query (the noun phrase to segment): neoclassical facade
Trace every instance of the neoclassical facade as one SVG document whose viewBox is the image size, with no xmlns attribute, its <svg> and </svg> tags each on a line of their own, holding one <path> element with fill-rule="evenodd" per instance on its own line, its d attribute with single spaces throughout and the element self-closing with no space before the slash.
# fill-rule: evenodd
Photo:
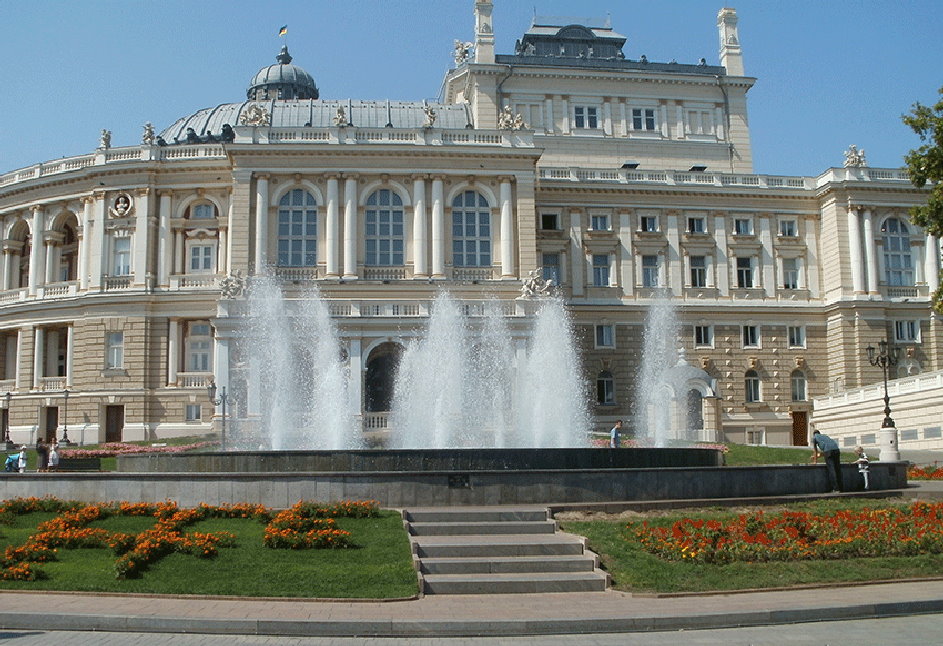
<svg viewBox="0 0 943 646">
<path fill-rule="evenodd" d="M 880 381 L 882 372 L 868 363 L 866 347 L 884 339 L 907 348 L 898 370 L 909 376 L 941 370 L 941 328 L 928 299 L 940 273 L 940 242 L 908 221 L 908 208 L 925 200 L 903 170 L 869 168 L 863 153 L 851 146 L 842 165 L 811 176 L 771 176 L 753 173 L 746 96 L 755 79 L 746 75 L 734 9 L 719 11 L 719 64 L 647 61 L 624 52 L 626 38 L 604 23 L 581 25 L 537 17 L 510 54 L 495 53 L 491 1 L 474 2 L 474 39 L 455 43 L 455 66 L 447 73 L 441 103 L 321 99 L 312 75 L 294 64 L 286 48 L 251 79 L 245 100 L 196 111 L 158 133 L 147 123 L 139 146 L 112 147 L 106 130 L 96 151 L 0 174 L 3 259 L 0 269 L 0 393 L 4 427 L 17 444 L 53 434 L 83 443 L 209 433 L 221 418 L 205 391 L 210 381 L 228 388 L 233 419 L 255 415 L 234 342 L 239 330 L 241 281 L 263 270 L 276 274 L 288 295 L 317 284 L 340 333 L 366 433 L 385 433 L 397 353 L 405 337 L 421 333 L 435 295 L 444 288 L 463 301 L 471 318 L 496 298 L 519 333 L 526 336 L 528 309 L 520 300 L 521 282 L 534 272 L 558 285 L 578 332 L 587 391 L 598 429 L 633 416 L 646 316 L 655 301 L 668 294 L 680 320 L 679 345 L 688 387 L 680 389 L 676 424 L 701 438 L 750 443 L 807 444 L 813 400 Z"/>
</svg>

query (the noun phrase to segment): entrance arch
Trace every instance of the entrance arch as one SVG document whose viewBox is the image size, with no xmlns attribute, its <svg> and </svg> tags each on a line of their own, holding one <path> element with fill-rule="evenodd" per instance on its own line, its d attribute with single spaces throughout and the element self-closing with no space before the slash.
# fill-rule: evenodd
<svg viewBox="0 0 943 646">
<path fill-rule="evenodd" d="M 387 412 L 391 410 L 393 400 L 396 375 L 404 348 L 400 344 L 393 342 L 384 342 L 371 351 L 365 365 L 364 392 L 364 412 Z"/>
</svg>

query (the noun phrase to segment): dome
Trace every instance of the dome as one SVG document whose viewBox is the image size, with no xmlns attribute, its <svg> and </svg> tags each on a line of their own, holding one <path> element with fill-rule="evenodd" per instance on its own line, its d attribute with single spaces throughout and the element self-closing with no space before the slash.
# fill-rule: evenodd
<svg viewBox="0 0 943 646">
<path fill-rule="evenodd" d="M 260 69 L 251 80 L 247 92 L 247 99 L 259 101 L 270 99 L 319 99 L 319 91 L 312 76 L 302 68 L 291 64 L 292 58 L 288 52 L 287 46 L 283 46 L 276 59 L 278 63 Z"/>
</svg>

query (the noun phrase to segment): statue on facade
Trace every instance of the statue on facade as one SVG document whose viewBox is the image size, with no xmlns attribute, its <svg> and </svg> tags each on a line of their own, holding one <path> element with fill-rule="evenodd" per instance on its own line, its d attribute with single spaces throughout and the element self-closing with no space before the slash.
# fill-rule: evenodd
<svg viewBox="0 0 943 646">
<path fill-rule="evenodd" d="M 336 111 L 336 113 L 333 118 L 333 122 L 336 127 L 346 127 L 350 125 L 349 121 L 347 117 L 346 112 L 343 106 L 339 106 Z"/>
<path fill-rule="evenodd" d="M 863 149 L 859 151 L 856 145 L 851 144 L 844 154 L 845 159 L 844 162 L 844 168 L 854 167 L 859 168 L 868 166 L 865 155 L 865 151 Z"/>
<path fill-rule="evenodd" d="M 230 300 L 238 298 L 244 295 L 246 291 L 247 285 L 246 279 L 242 275 L 240 270 L 234 270 L 220 281 L 221 297 Z"/>
<path fill-rule="evenodd" d="M 556 290 L 555 280 L 551 279 L 544 279 L 541 274 L 541 268 L 530 270 L 527 277 L 523 279 L 522 283 L 521 294 L 521 298 L 535 298 L 545 296 L 553 296 Z"/>
<path fill-rule="evenodd" d="M 424 105 L 423 108 L 426 118 L 423 124 L 422 128 L 432 128 L 437 118 L 437 114 L 434 108 L 428 105 Z"/>
<path fill-rule="evenodd" d="M 266 126 L 270 125 L 271 121 L 270 115 L 265 108 L 257 104 L 253 104 L 241 115 L 240 120 L 241 125 L 256 126 Z"/>
<path fill-rule="evenodd" d="M 111 146 L 111 138 L 112 134 L 110 130 L 104 129 L 101 130 L 99 148 L 102 149 L 109 149 Z"/>
<path fill-rule="evenodd" d="M 118 218 L 122 218 L 130 216 L 133 211 L 133 204 L 129 195 L 125 193 L 122 193 L 117 196 L 109 210 L 112 216 Z"/>
<path fill-rule="evenodd" d="M 465 63 L 469 60 L 474 44 L 471 42 L 463 42 L 458 40 L 454 40 L 454 52 L 453 54 L 456 65 L 461 65 Z"/>
<path fill-rule="evenodd" d="M 142 145 L 149 146 L 154 145 L 155 139 L 155 132 L 153 126 L 150 122 L 146 122 L 143 127 L 142 141 Z"/>
<path fill-rule="evenodd" d="M 515 115 L 510 106 L 505 106 L 499 114 L 498 117 L 497 128 L 503 130 L 518 130 L 526 128 L 527 126 L 523 119 L 522 115 L 519 113 Z"/>
</svg>

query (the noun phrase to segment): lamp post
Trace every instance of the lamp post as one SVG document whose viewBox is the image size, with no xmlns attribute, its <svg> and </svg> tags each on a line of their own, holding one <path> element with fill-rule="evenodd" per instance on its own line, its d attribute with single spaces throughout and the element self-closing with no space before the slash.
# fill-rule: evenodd
<svg viewBox="0 0 943 646">
<path fill-rule="evenodd" d="M 221 450 L 226 451 L 226 411 L 227 399 L 226 386 L 222 386 L 219 397 L 217 399 L 217 387 L 214 380 L 207 385 L 207 393 L 210 400 L 214 406 L 221 405 Z"/>
<path fill-rule="evenodd" d="M 4 416 L 4 426 L 3 433 L 7 452 L 12 450 L 16 447 L 11 440 L 9 432 L 10 428 L 10 415 L 12 394 L 11 392 L 7 392 L 4 397 L 6 414 Z"/>
<path fill-rule="evenodd" d="M 68 427 L 67 423 L 68 413 L 68 404 L 70 392 L 67 388 L 63 391 L 64 402 L 63 425 L 63 435 L 61 441 L 62 444 L 66 446 L 70 445 L 71 443 L 68 437 Z"/>
<path fill-rule="evenodd" d="M 897 439 L 897 431 L 895 423 L 891 416 L 890 400 L 887 387 L 888 375 L 888 369 L 898 364 L 900 352 L 900 347 L 889 346 L 887 340 L 883 340 L 878 343 L 877 349 L 870 345 L 866 348 L 869 362 L 873 366 L 881 368 L 883 373 L 884 397 L 884 412 L 885 416 L 879 433 L 880 447 L 880 461 L 900 461 Z"/>
</svg>

